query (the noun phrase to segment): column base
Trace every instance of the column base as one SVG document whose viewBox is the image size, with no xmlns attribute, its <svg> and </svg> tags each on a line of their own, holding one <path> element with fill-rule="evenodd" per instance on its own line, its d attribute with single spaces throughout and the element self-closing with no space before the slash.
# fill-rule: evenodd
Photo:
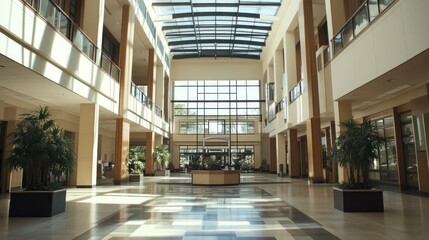
<svg viewBox="0 0 429 240">
<path fill-rule="evenodd" d="M 76 185 L 76 188 L 90 188 L 97 187 L 95 185 Z"/>
<path fill-rule="evenodd" d="M 325 183 L 324 178 L 322 177 L 309 177 L 308 182 L 310 184 L 316 184 Z"/>
</svg>

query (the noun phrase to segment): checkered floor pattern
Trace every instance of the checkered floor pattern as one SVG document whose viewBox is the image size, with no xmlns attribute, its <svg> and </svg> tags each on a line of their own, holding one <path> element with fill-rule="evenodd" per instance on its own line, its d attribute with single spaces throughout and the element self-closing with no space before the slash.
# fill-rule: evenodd
<svg viewBox="0 0 429 240">
<path fill-rule="evenodd" d="M 254 186 L 202 187 L 187 185 L 154 185 L 154 189 L 150 189 L 151 194 L 158 194 L 152 200 L 143 203 L 131 205 L 101 221 L 97 226 L 74 239 L 111 239 L 180 240 L 276 240 L 291 239 L 308 240 L 312 239 L 319 240 L 338 239 L 315 221 L 287 203 L 259 188 Z M 132 195 L 145 194 L 144 188 L 140 191 L 126 192 Z"/>
</svg>

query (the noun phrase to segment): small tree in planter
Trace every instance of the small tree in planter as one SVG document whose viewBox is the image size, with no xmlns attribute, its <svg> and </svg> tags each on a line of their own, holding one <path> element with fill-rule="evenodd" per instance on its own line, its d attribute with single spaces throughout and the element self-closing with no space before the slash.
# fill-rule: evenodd
<svg viewBox="0 0 429 240">
<path fill-rule="evenodd" d="M 139 182 L 142 180 L 143 174 L 143 170 L 145 166 L 145 148 L 142 146 L 131 146 L 129 152 L 128 162 L 129 174 L 129 181 L 132 182 Z"/>
<path fill-rule="evenodd" d="M 376 127 L 370 120 L 364 120 L 361 124 L 352 118 L 340 124 L 345 129 L 336 140 L 332 148 L 330 156 L 333 162 L 336 162 L 345 169 L 347 181 L 341 184 L 339 188 L 334 188 L 334 204 L 336 208 L 345 211 L 383 211 L 383 205 L 382 192 L 372 190 L 368 183 L 368 172 L 374 160 L 379 158 L 379 148 L 387 141 L 381 136 L 380 136 Z M 360 197 L 372 194 L 370 193 L 375 193 L 379 199 L 366 200 Z M 347 193 L 351 193 L 355 195 L 349 197 L 345 196 L 341 199 L 336 198 Z M 370 191 L 346 191 L 351 189 L 367 189 Z M 351 205 L 349 208 L 346 200 L 350 200 Z"/>
<path fill-rule="evenodd" d="M 154 156 L 153 159 L 156 171 L 157 170 L 164 171 L 164 175 L 166 175 L 165 169 L 166 171 L 166 169 L 169 165 L 171 159 L 171 155 L 168 148 L 168 145 L 163 144 L 155 148 L 153 155 Z"/>
<path fill-rule="evenodd" d="M 65 190 L 53 191 L 63 187 L 65 180 L 73 170 L 75 156 L 71 148 L 71 143 L 68 137 L 66 137 L 63 130 L 52 119 L 47 107 L 40 107 L 39 110 L 29 114 L 23 114 L 20 121 L 11 135 L 12 139 L 13 149 L 11 154 L 6 163 L 9 170 L 23 170 L 27 181 L 27 190 L 44 191 L 49 190 L 47 194 L 54 198 L 58 197 L 60 202 L 51 204 L 55 206 L 47 206 L 46 203 L 36 202 L 41 200 L 42 192 L 36 192 L 35 200 L 24 197 L 26 191 L 22 192 L 12 192 L 9 215 L 14 216 L 51 216 L 65 211 Z M 29 207 L 28 201 L 39 206 L 37 208 Z M 41 212 L 45 207 L 48 213 Z M 35 194 L 28 193 L 30 198 Z"/>
</svg>

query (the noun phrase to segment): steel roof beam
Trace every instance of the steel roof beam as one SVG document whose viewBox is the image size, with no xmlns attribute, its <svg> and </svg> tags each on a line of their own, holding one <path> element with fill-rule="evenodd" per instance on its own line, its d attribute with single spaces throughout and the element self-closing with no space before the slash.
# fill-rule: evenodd
<svg viewBox="0 0 429 240">
<path fill-rule="evenodd" d="M 215 43 L 224 44 L 230 44 L 234 43 L 234 40 L 216 39 L 201 39 L 197 41 L 195 40 L 173 41 L 169 42 L 168 45 L 171 46 L 186 45 L 197 44 L 217 44 Z M 235 40 L 235 43 L 238 44 L 248 45 L 261 46 L 265 46 L 265 42 L 252 41 L 240 40 Z"/>
</svg>

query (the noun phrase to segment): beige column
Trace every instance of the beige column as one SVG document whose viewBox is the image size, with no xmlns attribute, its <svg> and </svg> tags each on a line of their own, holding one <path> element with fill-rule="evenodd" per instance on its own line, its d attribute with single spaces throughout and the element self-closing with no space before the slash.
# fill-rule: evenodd
<svg viewBox="0 0 429 240">
<path fill-rule="evenodd" d="M 296 77 L 297 75 L 296 70 L 296 64 L 302 64 L 295 61 L 296 57 L 295 32 L 286 32 L 284 39 L 284 60 L 286 76 L 286 80 L 287 86 L 284 87 L 284 95 L 289 96 L 289 90 L 290 90 L 296 85 L 297 81 Z M 287 104 L 289 104 L 290 99 L 287 97 Z"/>
<path fill-rule="evenodd" d="M 160 146 L 163 142 L 162 143 L 163 137 L 161 135 L 155 134 L 155 147 L 156 147 Z"/>
<path fill-rule="evenodd" d="M 96 170 L 97 164 L 98 138 L 99 118 L 99 106 L 96 104 L 81 104 L 80 109 L 80 114 L 78 144 L 77 167 L 76 171 L 77 177 L 76 183 L 77 187 L 92 187 L 96 185 L 97 169 Z"/>
<path fill-rule="evenodd" d="M 274 58 L 273 68 L 275 85 L 275 102 L 278 103 L 283 97 L 283 55 L 281 50 L 276 50 Z"/>
<path fill-rule="evenodd" d="M 128 100 L 132 78 L 133 47 L 134 35 L 134 19 L 135 17 L 133 7 L 129 5 L 124 5 L 123 8 L 122 14 L 121 37 L 121 41 L 119 53 L 119 66 L 121 70 L 120 87 L 120 92 L 119 117 L 125 117 L 127 112 Z"/>
<path fill-rule="evenodd" d="M 283 172 L 283 174 L 286 174 L 286 144 L 285 137 L 284 133 L 278 133 L 280 134 L 276 134 L 276 153 L 277 165 L 276 163 L 277 170 L 277 174 L 280 174 L 280 172 Z M 283 165 L 283 169 L 282 170 L 279 168 L 281 163 Z"/>
<path fill-rule="evenodd" d="M 300 176 L 299 169 L 299 164 L 298 153 L 299 155 L 297 131 L 296 129 L 289 129 L 287 130 L 287 134 L 288 140 L 287 138 L 288 146 L 288 154 L 289 172 L 289 176 L 293 178 L 295 177 L 299 177 Z"/>
<path fill-rule="evenodd" d="M 156 170 L 154 165 L 153 162 L 153 153 L 156 145 L 155 140 L 155 132 L 150 132 L 146 133 L 146 157 L 145 174 L 148 175 L 154 175 L 155 170 Z M 155 63 L 155 53 L 154 49 L 149 49 L 148 62 L 148 78 L 147 87 L 148 85 L 147 94 L 148 98 L 152 99 L 153 101 L 155 93 L 154 95 L 154 93 L 156 88 L 155 83 L 156 64 Z M 152 110 L 154 109 L 153 107 Z"/>
<path fill-rule="evenodd" d="M 96 44 L 97 48 L 101 51 L 102 47 L 102 41 L 104 21 L 105 4 L 105 0 L 89 0 L 91 1 L 85 0 L 87 1 L 83 1 L 81 27 L 85 34 Z"/>
<path fill-rule="evenodd" d="M 124 5 L 122 11 L 121 38 L 119 65 L 121 70 L 119 105 L 119 118 L 116 119 L 115 150 L 115 160 L 114 183 L 118 185 L 128 182 L 128 173 L 127 160 L 129 149 L 130 126 L 126 119 L 128 107 L 128 99 L 132 76 L 133 45 L 134 35 L 134 8 L 130 5 Z"/>
<path fill-rule="evenodd" d="M 156 60 L 155 53 L 154 49 L 149 49 L 148 62 L 148 80 L 147 87 L 148 85 L 147 93 L 148 97 L 154 101 L 155 94 L 156 88 Z"/>
<path fill-rule="evenodd" d="M 340 123 L 352 117 L 352 112 L 351 103 L 347 101 L 336 101 L 335 100 L 334 105 L 335 125 L 337 126 L 336 129 L 336 133 L 337 137 L 340 133 L 340 132 L 344 130 L 340 125 Z M 345 175 L 345 169 L 337 165 L 338 167 L 338 181 L 341 182 L 347 181 L 347 177 Z"/>
<path fill-rule="evenodd" d="M 331 0 L 325 0 L 326 13 L 327 17 L 328 31 L 328 35 L 330 40 L 331 40 L 344 24 L 346 20 L 345 11 L 345 1 Z"/>
<path fill-rule="evenodd" d="M 308 153 L 309 175 L 309 180 L 314 183 L 323 182 L 323 166 L 322 159 L 321 136 L 319 101 L 317 72 L 316 63 L 316 57 L 314 31 L 313 14 L 312 0 L 301 0 L 299 8 L 299 23 L 301 48 L 302 70 L 304 77 L 304 81 L 306 80 L 308 92 L 308 98 L 310 118 L 307 121 L 307 139 L 308 143 L 307 147 Z"/>
<path fill-rule="evenodd" d="M 160 107 L 159 108 L 163 109 L 164 101 L 164 70 L 162 66 L 162 65 L 156 67 L 156 75 L 155 86 L 156 84 L 155 91 L 156 89 L 155 96 L 155 100 L 156 106 Z"/>
<path fill-rule="evenodd" d="M 164 95 L 163 103 L 164 101 L 163 108 L 163 116 L 165 121 L 168 122 L 169 122 L 170 104 L 170 99 L 172 95 L 172 92 L 170 86 L 170 80 L 167 74 L 164 77 L 164 92 L 163 97 Z"/>
</svg>

